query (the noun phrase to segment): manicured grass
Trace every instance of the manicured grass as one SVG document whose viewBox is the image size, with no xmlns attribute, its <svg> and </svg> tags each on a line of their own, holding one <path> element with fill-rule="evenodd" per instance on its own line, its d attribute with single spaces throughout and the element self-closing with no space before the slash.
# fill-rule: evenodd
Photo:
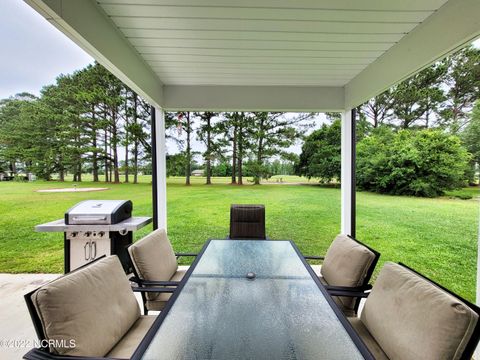
<svg viewBox="0 0 480 360">
<path fill-rule="evenodd" d="M 464 200 L 447 198 L 427 199 L 388 196 L 359 192 L 357 196 L 357 238 L 381 252 L 381 264 L 385 261 L 401 261 L 423 273 L 470 300 L 474 300 L 479 206 L 478 199 Z M 228 185 L 229 178 L 213 178 L 213 186 L 203 186 L 204 178 L 192 177 L 192 186 L 187 187 L 183 185 L 184 178 L 168 178 L 168 227 L 169 235 L 176 251 L 198 251 L 207 238 L 223 238 L 228 234 L 229 208 L 230 203 L 264 203 L 267 210 L 267 235 L 274 239 L 293 239 L 304 254 L 323 254 L 340 229 L 340 189 L 309 185 L 282 185 L 272 184 L 257 186 L 246 185 L 242 187 Z M 34 191 L 43 188 L 71 187 L 73 183 L 45 182 L 24 183 L 0 182 L 0 272 L 63 272 L 63 236 L 57 233 L 34 233 L 34 225 L 60 218 L 69 207 L 84 199 L 131 199 L 134 204 L 134 216 L 151 215 L 151 192 L 150 177 L 142 176 L 139 184 L 110 184 L 85 182 L 77 183 L 77 187 L 109 187 L 108 191 L 81 193 L 38 193 Z M 284 177 L 283 181 L 295 183 L 308 181 L 302 178 Z M 152 230 L 149 225 L 134 235 L 137 239 Z"/>
</svg>

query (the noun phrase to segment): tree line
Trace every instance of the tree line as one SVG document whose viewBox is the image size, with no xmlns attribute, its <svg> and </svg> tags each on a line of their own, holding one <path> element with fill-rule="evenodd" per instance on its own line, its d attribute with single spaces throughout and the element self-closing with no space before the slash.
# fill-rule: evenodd
<svg viewBox="0 0 480 360">
<path fill-rule="evenodd" d="M 37 97 L 26 92 L 0 101 L 0 171 L 16 174 L 20 168 L 25 172 L 31 172 L 46 180 L 58 177 L 62 182 L 67 174 L 73 174 L 74 181 L 81 181 L 83 173 L 92 173 L 94 181 L 119 182 L 137 182 L 139 173 L 151 173 L 150 105 L 96 62 L 72 74 L 59 76 L 54 85 L 45 86 Z M 177 144 L 180 153 L 167 155 L 167 174 L 185 176 L 185 183 L 190 184 L 191 171 L 201 167 L 195 160 L 201 156 L 207 185 L 211 183 L 211 176 L 230 176 L 232 184 L 243 184 L 245 176 L 253 177 L 255 183 L 279 172 L 290 172 L 294 169 L 297 174 L 317 178 L 325 182 L 340 179 L 340 129 L 339 114 L 327 113 L 333 123 L 311 133 L 305 140 L 300 157 L 288 151 L 290 146 L 303 139 L 317 114 L 309 113 L 294 114 L 267 112 L 167 112 L 165 116 L 166 136 Z M 475 167 L 479 162 L 478 148 L 480 140 L 472 109 L 480 94 L 480 50 L 470 47 L 447 57 L 363 104 L 357 108 L 358 179 L 370 179 L 358 185 L 370 190 L 397 193 L 403 191 L 371 184 L 402 183 L 399 179 L 385 179 L 386 174 L 393 173 L 402 163 L 415 163 L 410 159 L 404 159 L 398 163 L 391 162 L 391 157 L 409 148 L 397 148 L 397 153 L 388 153 L 385 146 L 373 146 L 397 142 L 406 145 L 406 139 L 417 136 L 412 132 L 437 131 L 443 136 L 454 136 L 467 152 L 460 156 L 458 163 L 468 162 L 467 171 L 462 172 L 462 180 L 474 181 Z M 444 190 L 409 190 L 405 193 L 436 194 Z M 195 141 L 202 143 L 204 150 L 200 154 L 191 147 Z M 379 156 L 375 167 L 368 158 L 380 153 L 385 156 Z M 458 175 L 455 181 L 446 181 L 451 185 L 459 186 Z M 371 166 L 362 168 L 362 157 Z M 415 142 L 416 146 L 429 141 L 425 139 Z M 442 142 L 444 138 L 429 139 L 433 142 Z M 420 174 L 419 167 L 408 170 Z M 428 187 L 421 183 L 417 188 Z"/>
<path fill-rule="evenodd" d="M 151 109 L 148 103 L 99 64 L 95 63 L 71 74 L 58 76 L 54 85 L 45 86 L 38 97 L 28 93 L 22 93 L 7 99 L 0 100 L 0 171 L 15 175 L 20 170 L 33 173 L 46 181 L 58 176 L 58 180 L 64 181 L 66 174 L 73 174 L 73 181 L 81 182 L 83 173 L 91 173 L 94 181 L 117 182 L 124 181 L 137 183 L 139 173 L 151 173 Z M 278 163 L 270 160 L 283 161 L 283 168 L 292 171 L 295 156 L 286 150 L 297 141 L 312 124 L 311 120 L 315 114 L 307 113 L 293 116 L 283 113 L 259 112 L 236 112 L 226 113 L 204 112 L 166 112 L 165 117 L 166 136 L 175 142 L 180 150 L 179 154 L 167 155 L 168 175 L 184 175 L 188 186 L 197 155 L 201 155 L 205 166 L 206 184 L 211 184 L 211 176 L 222 171 L 232 177 L 233 184 L 243 184 L 244 176 L 253 176 L 255 184 L 279 169 Z M 205 151 L 199 154 L 192 149 L 193 139 L 202 142 Z M 248 166 L 245 174 L 244 163 Z"/>
<path fill-rule="evenodd" d="M 288 148 L 296 143 L 313 124 L 312 120 L 316 114 L 312 113 L 289 114 L 278 112 L 229 112 L 225 113 L 207 112 L 180 112 L 176 113 L 167 113 L 168 123 L 177 123 L 176 128 L 167 128 L 171 138 L 175 138 L 182 151 L 178 154 L 167 156 L 167 174 L 174 175 L 186 175 L 185 183 L 189 186 L 192 170 L 199 168 L 194 159 L 195 154 L 202 156 L 207 185 L 211 183 L 211 176 L 231 176 L 231 183 L 240 185 L 244 184 L 244 176 L 253 177 L 253 184 L 259 184 L 261 179 L 282 172 L 293 173 L 293 165 L 297 157 L 294 153 L 289 152 Z M 204 146 L 205 151 L 200 154 L 192 150 L 191 145 L 194 135 Z"/>
<path fill-rule="evenodd" d="M 454 54 L 422 71 L 356 108 L 357 157 L 356 178 L 357 186 L 361 189 L 382 193 L 433 197 L 455 188 L 477 183 L 480 160 L 480 77 L 480 50 L 470 47 Z M 331 124 L 325 124 L 306 138 L 295 170 L 297 174 L 318 179 L 322 182 L 338 181 L 341 172 L 340 141 L 340 114 L 328 113 Z"/>
<path fill-rule="evenodd" d="M 139 96 L 100 65 L 96 63 L 69 75 L 59 75 L 54 85 L 45 86 L 38 97 L 26 92 L 0 101 L 0 171 L 8 171 L 16 175 L 19 164 L 26 172 L 31 172 L 46 180 L 50 180 L 54 174 L 58 174 L 59 180 L 63 181 L 67 173 L 73 174 L 74 181 L 82 181 L 82 174 L 88 172 L 92 174 L 94 181 L 99 181 L 102 174 L 106 182 L 120 182 L 120 171 L 124 172 L 125 182 L 129 182 L 132 175 L 134 184 L 138 181 L 139 168 L 150 157 L 151 149 L 149 136 L 150 106 Z M 124 159 L 120 159 L 118 150 L 121 146 L 126 149 Z"/>
</svg>

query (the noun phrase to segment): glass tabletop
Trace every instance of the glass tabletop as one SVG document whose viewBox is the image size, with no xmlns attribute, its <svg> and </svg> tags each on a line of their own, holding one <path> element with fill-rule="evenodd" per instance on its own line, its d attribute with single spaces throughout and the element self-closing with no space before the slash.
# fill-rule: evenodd
<svg viewBox="0 0 480 360">
<path fill-rule="evenodd" d="M 161 323 L 141 359 L 334 359 L 360 359 L 364 358 L 299 256 L 292 243 L 287 241 L 211 240 L 180 292 L 169 309 L 156 320 Z M 247 273 L 254 273 L 254 279 L 247 278 Z"/>
</svg>

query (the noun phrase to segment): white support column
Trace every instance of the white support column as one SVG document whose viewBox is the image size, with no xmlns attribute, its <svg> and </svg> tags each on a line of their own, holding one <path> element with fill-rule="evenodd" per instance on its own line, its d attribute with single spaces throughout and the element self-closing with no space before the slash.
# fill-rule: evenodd
<svg viewBox="0 0 480 360">
<path fill-rule="evenodd" d="M 355 236 L 355 208 L 354 204 L 355 200 L 355 195 L 354 191 L 355 187 L 355 175 L 353 170 L 354 160 L 354 153 L 355 145 L 353 140 L 355 135 L 353 126 L 354 122 L 352 120 L 352 111 L 347 109 L 342 115 L 341 138 L 341 233 L 349 235 Z"/>
<path fill-rule="evenodd" d="M 159 228 L 167 229 L 167 211 L 166 166 L 166 153 L 165 130 L 165 118 L 164 111 L 160 108 L 156 108 L 152 107 L 152 113 L 154 110 L 154 115 L 152 117 L 152 178 L 153 204 L 154 227 Z"/>
</svg>

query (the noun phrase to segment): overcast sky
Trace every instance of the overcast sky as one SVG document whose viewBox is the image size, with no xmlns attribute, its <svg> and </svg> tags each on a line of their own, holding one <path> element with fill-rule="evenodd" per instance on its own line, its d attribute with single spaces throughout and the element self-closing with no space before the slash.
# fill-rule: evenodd
<svg viewBox="0 0 480 360">
<path fill-rule="evenodd" d="M 93 59 L 40 15 L 24 2 L 19 0 L 0 0 L 0 99 L 9 97 L 17 93 L 26 91 L 38 95 L 42 86 L 54 83 L 57 76 L 62 73 L 66 74 L 82 68 L 93 61 Z"/>
</svg>

